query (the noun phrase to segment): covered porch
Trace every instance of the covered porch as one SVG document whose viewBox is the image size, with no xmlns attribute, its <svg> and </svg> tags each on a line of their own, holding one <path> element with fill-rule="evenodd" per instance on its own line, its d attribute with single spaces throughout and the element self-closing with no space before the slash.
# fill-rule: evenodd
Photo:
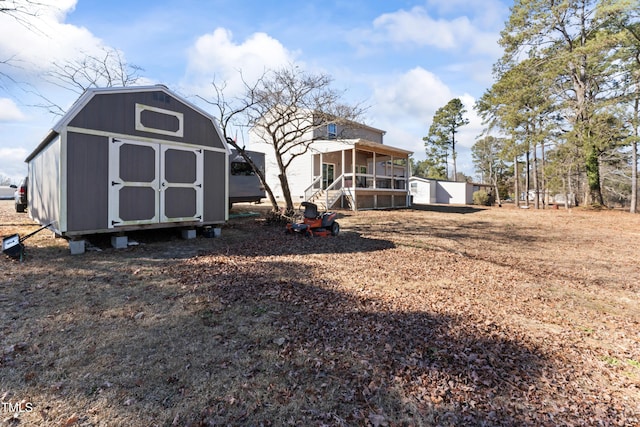
<svg viewBox="0 0 640 427">
<path fill-rule="evenodd" d="M 305 191 L 305 200 L 315 203 L 326 210 L 338 208 L 357 210 L 407 207 L 410 201 L 408 184 L 409 174 L 409 151 L 364 140 L 357 140 L 346 143 L 344 149 L 314 153 L 312 166 L 313 182 Z"/>
</svg>

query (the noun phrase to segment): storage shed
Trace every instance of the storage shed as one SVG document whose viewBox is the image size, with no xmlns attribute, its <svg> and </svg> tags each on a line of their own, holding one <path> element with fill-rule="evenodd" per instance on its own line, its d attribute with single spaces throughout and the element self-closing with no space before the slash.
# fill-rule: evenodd
<svg viewBox="0 0 640 427">
<path fill-rule="evenodd" d="M 229 149 L 212 116 L 161 85 L 156 86 L 88 89 L 75 103 L 31 154 L 27 157 L 29 182 L 28 195 L 30 217 L 42 224 L 52 223 L 51 228 L 59 235 L 71 237 L 99 233 L 116 233 L 143 228 L 192 227 L 219 224 L 227 220 Z"/>
<path fill-rule="evenodd" d="M 409 180 L 413 204 L 473 204 L 473 192 L 479 189 L 478 185 L 465 182 L 457 182 L 429 179 L 413 176 Z"/>
</svg>

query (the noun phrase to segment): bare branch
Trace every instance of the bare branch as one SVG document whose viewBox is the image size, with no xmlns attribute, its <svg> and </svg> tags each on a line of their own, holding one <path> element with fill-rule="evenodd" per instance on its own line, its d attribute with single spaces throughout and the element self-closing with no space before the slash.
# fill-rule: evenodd
<svg viewBox="0 0 640 427">
<path fill-rule="evenodd" d="M 30 31 L 37 33 L 42 33 L 34 24 L 34 18 L 39 18 L 45 9 L 58 10 L 58 8 L 35 0 L 0 0 L 0 14 L 4 14 L 11 17 L 18 23 L 26 28 Z"/>
<path fill-rule="evenodd" d="M 87 54 L 81 58 L 60 63 L 53 63 L 53 70 L 46 75 L 46 80 L 57 86 L 80 94 L 91 87 L 134 86 L 140 78 L 141 67 L 129 64 L 124 61 L 120 52 L 116 49 L 103 47 L 104 56 L 98 56 Z"/>
</svg>

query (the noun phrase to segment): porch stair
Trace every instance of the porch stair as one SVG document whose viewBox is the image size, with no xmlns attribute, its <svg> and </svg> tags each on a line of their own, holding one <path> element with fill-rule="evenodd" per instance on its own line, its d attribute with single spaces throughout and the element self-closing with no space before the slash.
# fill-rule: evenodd
<svg viewBox="0 0 640 427">
<path fill-rule="evenodd" d="M 340 190 L 320 190 L 312 195 L 307 201 L 313 203 L 317 205 L 319 209 L 323 210 L 327 210 L 332 209 L 335 205 L 337 201 L 339 201 L 341 196 L 343 196 L 344 192 L 341 188 Z"/>
</svg>

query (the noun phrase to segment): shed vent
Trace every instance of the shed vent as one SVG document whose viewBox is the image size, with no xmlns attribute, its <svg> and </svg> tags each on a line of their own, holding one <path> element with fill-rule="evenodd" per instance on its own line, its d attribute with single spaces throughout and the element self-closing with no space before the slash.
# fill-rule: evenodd
<svg viewBox="0 0 640 427">
<path fill-rule="evenodd" d="M 135 126 L 136 130 L 179 137 L 183 137 L 184 123 L 184 117 L 183 113 L 145 105 L 141 104 L 135 104 Z"/>
</svg>

